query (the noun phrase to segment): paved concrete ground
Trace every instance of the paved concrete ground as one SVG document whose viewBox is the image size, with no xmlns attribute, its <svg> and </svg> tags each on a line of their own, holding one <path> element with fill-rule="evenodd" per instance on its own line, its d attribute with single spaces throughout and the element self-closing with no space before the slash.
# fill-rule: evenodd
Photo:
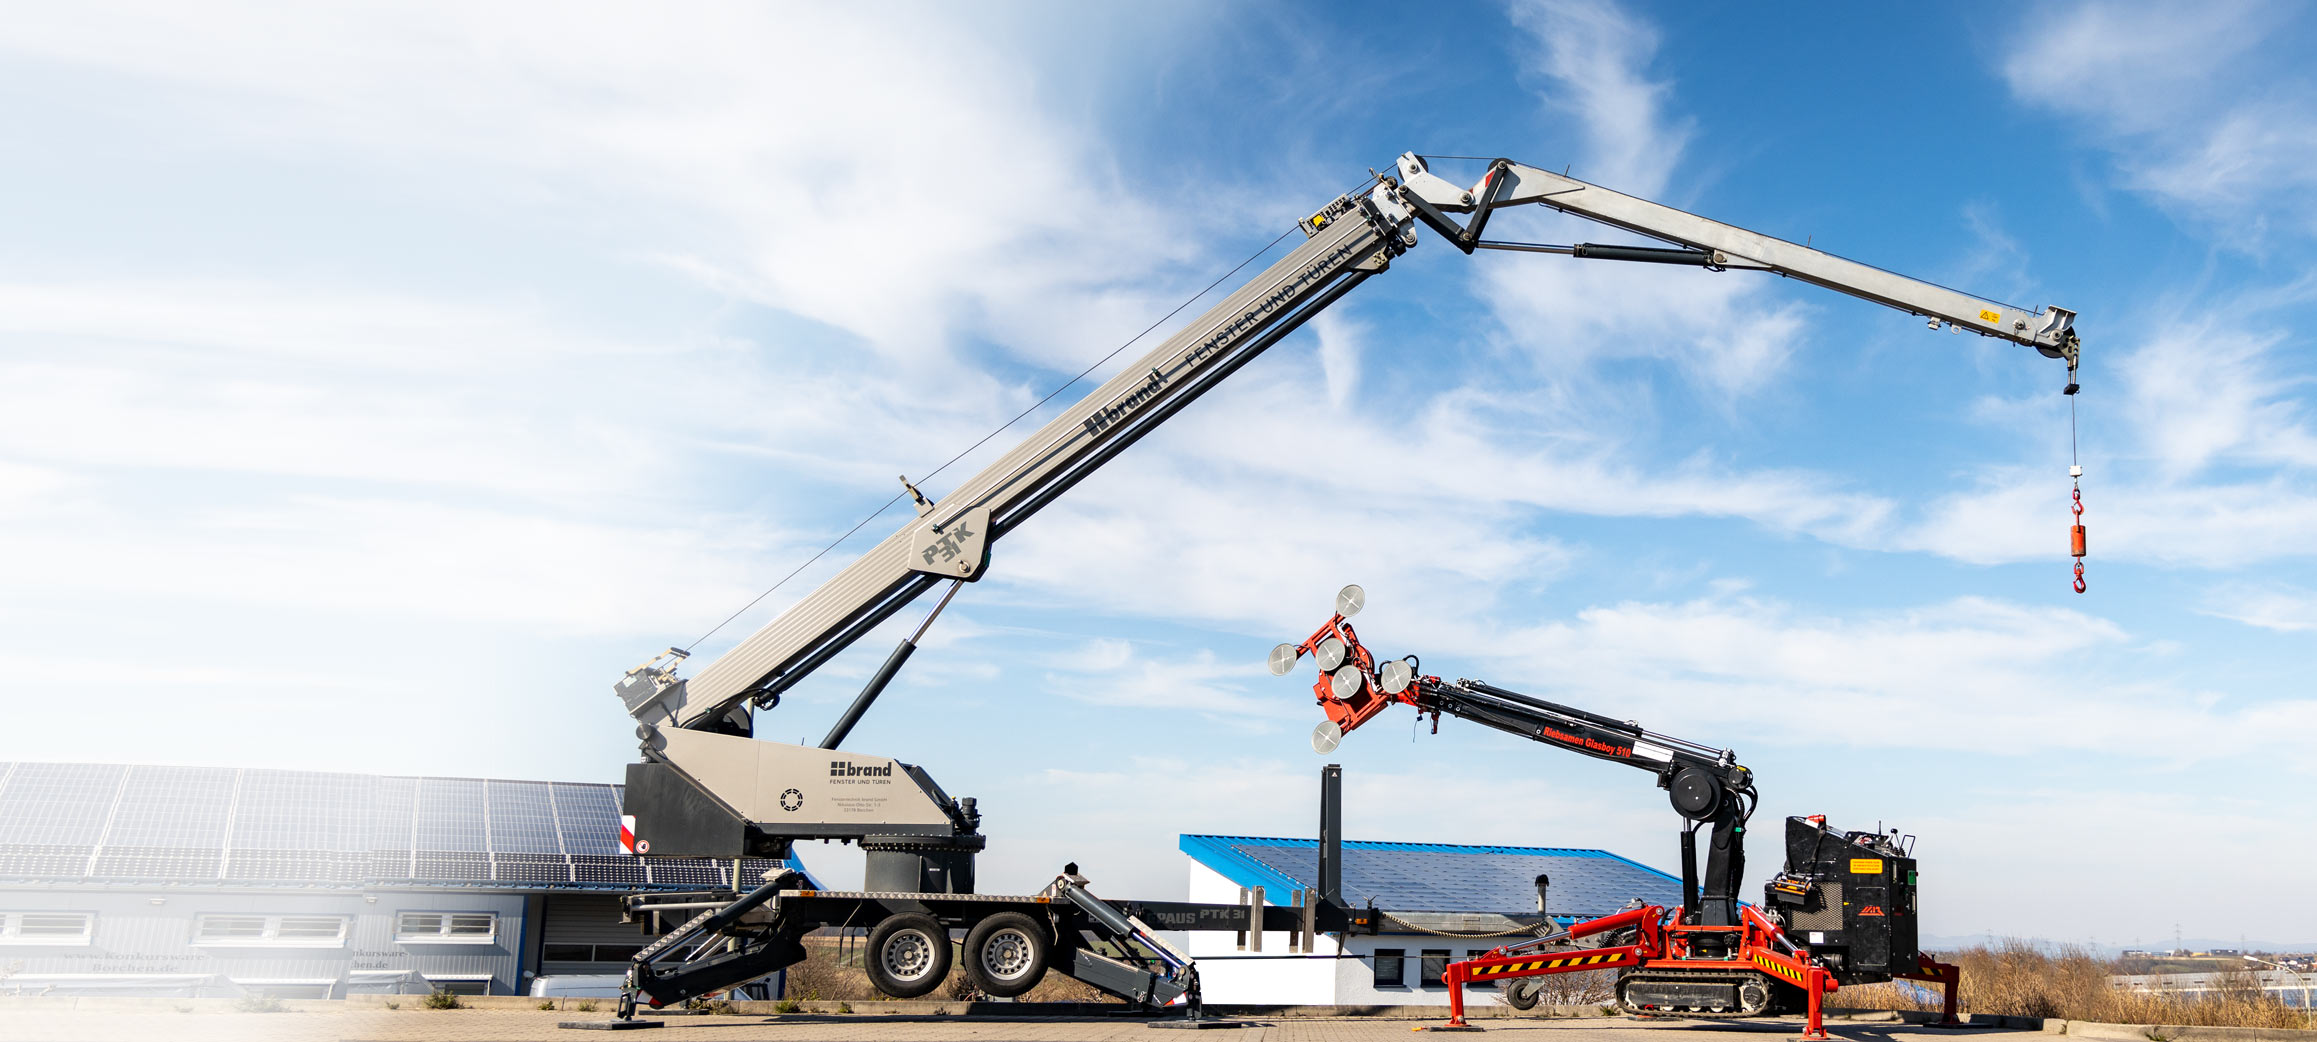
<svg viewBox="0 0 2317 1042">
<path fill-rule="evenodd" d="M 1781 1042 L 1798 1034 L 1801 1022 L 1657 1023 L 1621 1019 L 1491 1020 L 1476 1034 L 1413 1034 L 1420 1022 L 1362 1018 L 1270 1019 L 1248 1028 L 1194 1032 L 1153 1030 L 1139 1020 L 1120 1018 L 986 1018 L 803 1014 L 669 1017 L 665 1028 L 626 1032 L 559 1030 L 559 1021 L 607 1016 L 535 1010 L 311 1009 L 280 1013 L 12 1008 L 0 1010 L 0 1040 L 54 1040 L 60 1042 L 315 1042 L 345 1040 L 388 1042 L 701 1042 L 1179 1042 L 1374 1042 L 1487 1037 L 1504 1042 Z M 1830 1031 L 1847 1042 L 1927 1042 L 1956 1039 L 1958 1034 L 1901 1023 L 1833 1022 Z M 1962 1038 L 2016 1042 L 2033 1032 L 1973 1030 Z"/>
</svg>

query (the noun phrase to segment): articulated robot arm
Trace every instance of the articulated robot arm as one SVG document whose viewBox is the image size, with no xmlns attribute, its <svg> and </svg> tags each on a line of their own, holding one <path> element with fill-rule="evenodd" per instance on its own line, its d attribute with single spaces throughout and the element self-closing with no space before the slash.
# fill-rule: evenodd
<svg viewBox="0 0 2317 1042">
<path fill-rule="evenodd" d="M 645 761 L 630 768 L 628 799 L 642 854 L 729 857 L 778 851 L 793 838 L 954 837 L 972 834 L 976 817 L 968 801 L 952 800 L 920 770 L 885 758 L 836 752 L 841 740 L 916 646 L 905 639 L 818 748 L 754 740 L 752 712 L 775 705 L 782 693 L 935 586 L 976 581 L 987 572 L 992 544 L 1417 243 L 1417 223 L 1433 228 L 1466 254 L 1482 248 L 1567 254 L 1575 257 L 1770 271 L 2024 345 L 2068 361 L 2071 393 L 2078 346 L 2070 312 L 2055 307 L 2031 314 L 1523 165 L 1497 159 L 1472 189 L 1456 188 L 1412 152 L 1399 158 L 1396 176 L 1382 174 L 1298 223 L 1306 238 L 1295 249 L 936 502 L 908 486 L 919 515 L 689 679 L 675 672 L 690 651 L 672 648 L 626 674 L 614 688 L 637 723 Z M 1502 207 L 1535 203 L 1671 243 L 1675 248 L 1507 243 L 1480 238 L 1490 214 Z"/>
<path fill-rule="evenodd" d="M 1278 645 L 1269 656 L 1272 673 L 1286 676 L 1304 656 L 1312 656 L 1320 670 L 1312 690 L 1327 719 L 1316 727 L 1311 740 L 1318 753 L 1332 752 L 1345 735 L 1396 703 L 1432 716 L 1435 733 L 1442 715 L 1465 719 L 1533 741 L 1651 772 L 1687 824 L 1682 833 L 1684 908 L 1686 921 L 1708 926 L 1738 925 L 1738 891 L 1743 875 L 1743 831 L 1757 800 L 1751 772 L 1736 762 L 1736 754 L 1646 730 L 1634 722 L 1620 720 L 1469 679 L 1448 682 L 1437 676 L 1421 675 L 1416 656 L 1378 662 L 1347 620 L 1364 608 L 1365 592 L 1355 584 L 1338 593 L 1335 614 L 1301 643 Z M 1711 826 L 1702 890 L 1696 862 L 1695 837 L 1700 826 Z"/>
</svg>

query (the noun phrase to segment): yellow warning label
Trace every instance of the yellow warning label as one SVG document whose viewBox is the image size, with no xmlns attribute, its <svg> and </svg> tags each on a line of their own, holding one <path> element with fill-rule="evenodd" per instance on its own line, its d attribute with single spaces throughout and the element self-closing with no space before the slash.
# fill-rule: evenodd
<svg viewBox="0 0 2317 1042">
<path fill-rule="evenodd" d="M 1878 858 L 1852 858 L 1849 863 L 1849 869 L 1851 873 L 1862 874 L 1880 874 L 1883 869 L 1883 861 Z"/>
<path fill-rule="evenodd" d="M 1983 321 L 1992 324 L 1997 324 L 2001 322 L 2001 317 L 2000 313 L 1996 311 L 1983 309 L 1979 313 L 1979 318 Z"/>
</svg>

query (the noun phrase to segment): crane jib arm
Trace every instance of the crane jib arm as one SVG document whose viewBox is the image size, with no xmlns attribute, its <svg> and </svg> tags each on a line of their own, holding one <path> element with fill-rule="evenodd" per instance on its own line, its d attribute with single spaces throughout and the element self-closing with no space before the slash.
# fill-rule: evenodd
<svg viewBox="0 0 2317 1042">
<path fill-rule="evenodd" d="M 688 680 L 665 678 L 655 685 L 624 684 L 621 693 L 632 715 L 652 725 L 708 727 L 757 690 L 805 661 L 820 662 L 929 587 L 928 578 L 979 579 L 992 541 L 1052 498 L 1040 494 L 1059 484 L 1072 483 L 1110 456 L 1102 450 L 1133 439 L 1215 384 L 1210 377 L 1236 368 L 1277 338 L 1263 336 L 1346 275 L 1381 271 L 1414 237 L 1406 209 L 1381 186 L 1367 197 L 1345 197 L 1303 224 L 1307 237 L 1296 249 L 949 493 L 930 511 L 892 535 Z"/>
<path fill-rule="evenodd" d="M 1722 268 L 1765 270 L 1977 332 L 2037 348 L 2049 357 L 2075 359 L 2074 312 L 2050 306 L 2036 312 L 1967 294 L 1536 168 L 1499 159 L 1476 189 L 1462 189 L 1431 173 L 1421 156 L 1404 154 L 1397 163 L 1412 207 L 1433 226 L 1446 219 L 1439 215 L 1472 212 L 1478 207 L 1538 204 L 1596 222 L 1688 248 L 1693 263 Z M 1625 260 L 1679 261 L 1674 250 L 1655 255 L 1617 247 L 1577 247 L 1576 255 Z"/>
</svg>

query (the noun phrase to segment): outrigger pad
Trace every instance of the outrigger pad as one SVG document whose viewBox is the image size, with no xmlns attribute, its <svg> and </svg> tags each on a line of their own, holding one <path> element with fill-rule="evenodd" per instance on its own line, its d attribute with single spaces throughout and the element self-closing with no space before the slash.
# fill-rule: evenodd
<svg viewBox="0 0 2317 1042">
<path fill-rule="evenodd" d="M 1158 1029 L 1218 1029 L 1269 1026 L 1253 1022 L 1202 1017 L 1197 1019 L 1187 1018 L 1169 1018 L 1161 1020 L 1153 1020 L 1146 1023 L 1146 1027 Z"/>
<path fill-rule="evenodd" d="M 657 1020 L 631 1019 L 612 1019 L 606 1020 L 568 1021 L 559 1023 L 558 1027 L 564 1029 L 589 1030 L 623 1030 L 657 1028 L 665 1026 L 664 1022 Z"/>
<path fill-rule="evenodd" d="M 1439 1024 L 1422 1026 L 1412 1029 L 1417 1031 L 1438 1032 L 1478 1032 L 1483 1030 L 1480 1026 L 1470 1024 L 1460 1025 Z"/>
</svg>

